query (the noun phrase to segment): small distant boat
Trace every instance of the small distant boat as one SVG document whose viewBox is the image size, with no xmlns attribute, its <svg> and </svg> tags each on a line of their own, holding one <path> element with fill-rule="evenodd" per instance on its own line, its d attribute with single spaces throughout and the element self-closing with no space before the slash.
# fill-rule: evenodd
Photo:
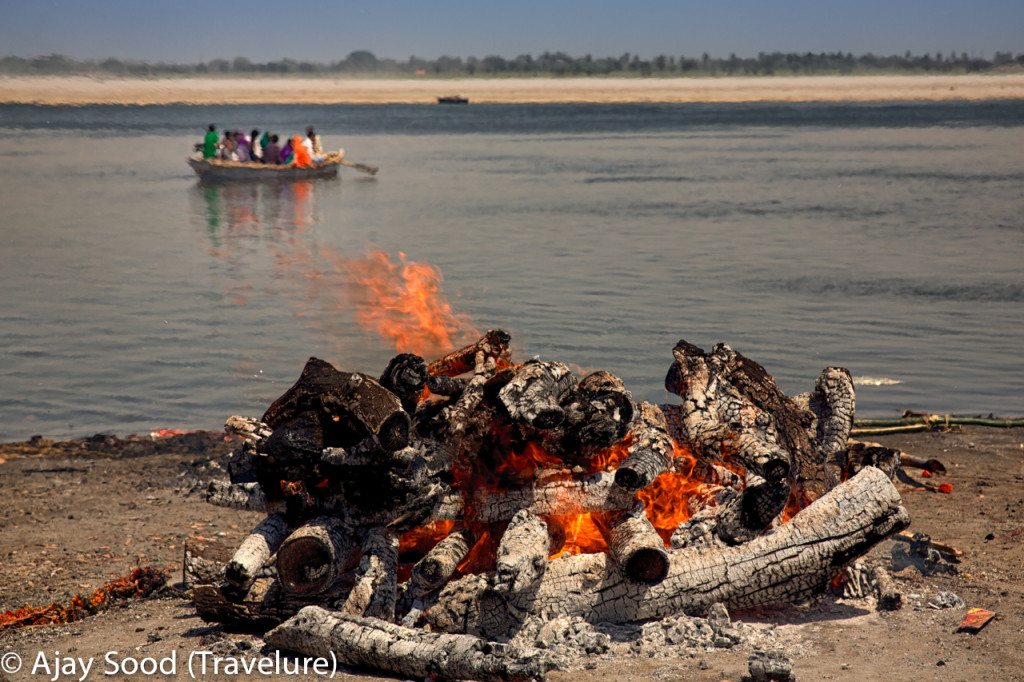
<svg viewBox="0 0 1024 682">
<path fill-rule="evenodd" d="M 470 99 L 457 95 L 450 95 L 437 98 L 438 104 L 468 104 Z"/>
<path fill-rule="evenodd" d="M 196 156 L 188 158 L 188 163 L 202 180 L 295 180 L 336 177 L 340 165 L 362 166 L 344 161 L 342 154 L 335 152 L 326 155 L 321 163 L 306 167 L 302 167 L 246 162 L 226 161 L 214 159 L 206 159 Z"/>
</svg>

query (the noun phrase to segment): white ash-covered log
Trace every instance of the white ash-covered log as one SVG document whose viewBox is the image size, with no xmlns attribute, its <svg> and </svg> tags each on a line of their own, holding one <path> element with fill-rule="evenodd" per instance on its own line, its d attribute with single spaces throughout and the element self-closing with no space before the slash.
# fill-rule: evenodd
<svg viewBox="0 0 1024 682">
<path fill-rule="evenodd" d="M 632 426 L 633 439 L 629 446 L 629 455 L 618 467 L 615 473 L 615 483 L 626 490 L 637 490 L 647 487 L 659 475 L 671 467 L 674 456 L 674 444 L 669 433 L 666 419 L 661 409 L 656 405 L 645 402 L 640 402 Z"/>
<path fill-rule="evenodd" d="M 771 533 L 739 546 L 712 550 L 700 549 L 671 550 L 668 576 L 660 583 L 652 586 L 628 579 L 606 554 L 585 554 L 550 561 L 534 599 L 535 609 L 549 617 L 580 616 L 593 622 L 622 623 L 663 617 L 680 613 L 699 615 L 718 601 L 732 609 L 798 602 L 824 590 L 839 570 L 882 540 L 909 525 L 909 517 L 894 486 L 881 471 L 868 467 L 818 500 Z M 428 621 L 437 631 L 482 633 L 480 603 L 487 584 L 472 576 L 450 583 L 441 594 L 438 604 L 428 612 Z"/>
</svg>

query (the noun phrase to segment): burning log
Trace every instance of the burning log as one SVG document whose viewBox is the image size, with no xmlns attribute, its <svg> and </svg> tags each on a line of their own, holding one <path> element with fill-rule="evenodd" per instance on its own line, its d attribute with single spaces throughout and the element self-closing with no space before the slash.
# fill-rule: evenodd
<svg viewBox="0 0 1024 682">
<path fill-rule="evenodd" d="M 669 551 L 669 571 L 665 580 L 654 586 L 630 581 L 606 555 L 596 554 L 574 556 L 550 561 L 534 601 L 534 610 L 548 617 L 581 616 L 593 622 L 623 623 L 663 617 L 680 613 L 701 614 L 717 601 L 732 609 L 798 601 L 824 589 L 840 567 L 865 553 L 877 543 L 910 524 L 908 514 L 900 504 L 899 494 L 886 476 L 875 468 L 866 468 L 855 477 L 844 482 L 772 532 L 740 546 L 710 550 L 699 548 Z M 426 616 L 435 629 L 448 632 L 480 632 L 479 598 L 483 590 L 478 579 L 464 578 L 449 584 Z"/>
<path fill-rule="evenodd" d="M 465 389 L 469 379 L 455 377 L 437 376 L 430 375 L 427 380 L 426 386 L 432 394 L 450 397 L 458 397 Z"/>
<path fill-rule="evenodd" d="M 647 487 L 657 476 L 671 467 L 674 456 L 674 444 L 668 432 L 668 426 L 664 415 L 658 406 L 641 401 L 632 425 L 633 439 L 629 447 L 629 454 L 626 460 L 620 464 L 615 474 L 615 483 L 626 489 L 634 491 Z"/>
<path fill-rule="evenodd" d="M 249 535 L 242 543 L 226 567 L 224 577 L 230 587 L 230 591 L 236 595 L 243 595 L 256 579 L 258 573 L 278 549 L 288 532 L 287 522 L 283 516 L 275 513 L 267 516 Z"/>
<path fill-rule="evenodd" d="M 562 403 L 571 395 L 576 383 L 573 373 L 566 364 L 555 362 L 550 362 L 533 359 L 524 364 L 498 394 L 499 399 L 513 421 L 527 424 L 538 429 L 551 429 L 561 424 L 565 417 Z"/>
<path fill-rule="evenodd" d="M 404 678 L 423 679 L 427 678 L 488 680 L 540 680 L 554 665 L 545 654 L 539 650 L 489 642 L 467 635 L 440 634 L 409 628 L 372 618 L 347 617 L 310 605 L 266 635 L 266 641 L 270 646 L 311 656 L 330 657 L 332 653 L 345 665 L 363 667 L 389 672 Z"/>
<path fill-rule="evenodd" d="M 362 547 L 362 553 L 356 582 L 340 610 L 344 614 L 356 616 L 368 616 L 389 621 L 395 620 L 397 590 L 398 538 L 389 530 L 384 528 L 375 528 L 368 532 Z"/>
<path fill-rule="evenodd" d="M 410 577 L 399 597 L 397 611 L 402 618 L 400 624 L 411 627 L 417 623 L 425 610 L 434 602 L 437 593 L 449 580 L 454 574 L 459 564 L 467 555 L 473 543 L 473 534 L 467 529 L 457 529 L 440 541 L 418 562 L 413 566 Z"/>
<path fill-rule="evenodd" d="M 399 397 L 404 409 L 410 414 L 415 412 L 419 398 L 428 379 L 428 373 L 426 364 L 423 358 L 417 355 L 409 353 L 404 353 L 393 357 L 379 379 L 379 383 Z"/>
<path fill-rule="evenodd" d="M 314 519 L 297 529 L 284 540 L 278 550 L 276 563 L 279 579 L 284 589 L 293 595 L 310 595 L 322 593 L 330 589 L 341 574 L 353 568 L 358 561 L 359 547 L 350 528 L 339 519 L 325 516 Z"/>
<path fill-rule="evenodd" d="M 471 416 L 477 409 L 484 397 L 484 388 L 496 368 L 495 362 L 482 351 L 478 351 L 476 357 L 474 375 L 467 383 L 457 400 L 442 412 L 442 416 L 446 423 L 448 435 L 457 440 L 463 439 L 470 427 Z"/>
<path fill-rule="evenodd" d="M 324 446 L 350 446 L 370 435 L 374 436 L 387 451 L 399 450 L 407 445 L 411 421 L 399 397 L 365 374 L 341 372 L 325 361 L 310 357 L 298 381 L 269 407 L 261 420 L 276 431 L 282 425 L 307 412 L 315 413 L 323 427 Z"/>
<path fill-rule="evenodd" d="M 531 613 L 534 599 L 547 566 L 550 543 L 547 524 L 543 520 L 527 511 L 521 510 L 511 520 L 498 546 L 495 572 L 489 586 L 480 597 L 480 629 L 489 636 L 501 636 L 520 624 Z"/>
<path fill-rule="evenodd" d="M 632 493 L 616 486 L 613 473 L 601 472 L 589 476 L 550 481 L 539 481 L 533 486 L 500 491 L 476 490 L 472 505 L 472 520 L 484 522 L 493 522 L 511 519 L 519 510 L 527 510 L 538 516 L 558 515 L 617 510 L 631 508 L 633 501 Z"/>
<path fill-rule="evenodd" d="M 664 542 L 644 512 L 642 506 L 627 512 L 619 512 L 612 517 L 608 540 L 609 552 L 627 578 L 634 581 L 651 585 L 659 583 L 667 576 L 669 568 L 669 556 L 665 549 Z"/>
<path fill-rule="evenodd" d="M 441 588 L 454 574 L 458 565 L 466 556 L 472 544 L 472 534 L 466 529 L 460 529 L 452 532 L 431 549 L 413 568 L 410 580 L 410 592 L 413 597 L 420 598 Z"/>
<path fill-rule="evenodd" d="M 496 360 L 508 360 L 510 355 L 509 344 L 511 338 L 509 334 L 502 330 L 489 330 L 476 342 L 446 355 L 428 364 L 428 371 L 430 375 L 437 376 L 456 377 L 475 369 L 477 365 L 477 354 L 482 352 L 484 356 Z"/>
</svg>

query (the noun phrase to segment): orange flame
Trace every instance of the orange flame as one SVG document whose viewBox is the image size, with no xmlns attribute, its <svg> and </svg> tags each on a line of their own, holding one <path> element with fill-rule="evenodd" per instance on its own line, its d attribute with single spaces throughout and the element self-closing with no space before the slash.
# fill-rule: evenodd
<svg viewBox="0 0 1024 682">
<path fill-rule="evenodd" d="M 399 553 L 403 555 L 413 553 L 422 556 L 453 531 L 456 525 L 455 520 L 437 520 L 410 530 L 399 537 Z"/>
<path fill-rule="evenodd" d="M 549 558 L 556 558 L 567 553 L 572 555 L 588 553 L 596 553 L 608 550 L 606 537 L 607 525 L 607 514 L 584 513 L 576 515 L 556 515 L 545 517 L 552 535 L 557 538 L 565 537 L 560 547 L 552 548 Z"/>
<path fill-rule="evenodd" d="M 393 262 L 388 254 L 382 251 L 375 251 L 360 259 L 349 260 L 346 264 L 347 278 L 356 307 L 356 320 L 362 326 L 389 340 L 398 352 L 413 352 L 423 356 L 436 355 L 449 350 L 463 341 L 480 335 L 466 317 L 455 313 L 441 291 L 442 276 L 437 268 L 429 264 L 407 261 L 405 254 L 400 252 L 398 264 Z"/>
</svg>

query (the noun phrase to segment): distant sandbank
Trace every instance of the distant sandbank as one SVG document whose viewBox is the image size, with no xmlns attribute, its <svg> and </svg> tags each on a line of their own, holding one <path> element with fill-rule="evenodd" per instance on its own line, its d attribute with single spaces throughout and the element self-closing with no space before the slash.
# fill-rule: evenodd
<svg viewBox="0 0 1024 682">
<path fill-rule="evenodd" d="M 336 104 L 435 103 L 438 96 L 458 94 L 475 103 L 630 103 L 855 102 L 1024 99 L 1024 73 L 993 75 L 934 75 L 678 78 L 524 78 L 480 79 L 374 79 L 314 77 L 198 77 L 149 79 L 72 77 L 0 77 L 0 103 L 26 103 L 55 105 L 114 104 L 137 105 L 184 103 L 189 104 Z"/>
</svg>

